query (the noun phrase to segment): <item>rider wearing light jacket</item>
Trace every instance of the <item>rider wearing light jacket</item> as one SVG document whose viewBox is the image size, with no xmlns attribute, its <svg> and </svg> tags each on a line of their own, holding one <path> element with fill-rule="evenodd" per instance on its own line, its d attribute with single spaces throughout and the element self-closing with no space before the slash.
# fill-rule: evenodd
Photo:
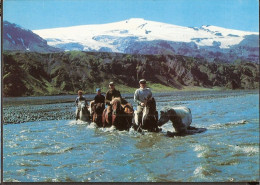
<svg viewBox="0 0 260 185">
<path fill-rule="evenodd" d="M 77 97 L 75 102 L 76 106 L 76 120 L 80 119 L 79 118 L 79 114 L 80 110 L 79 111 L 78 103 L 81 101 L 85 101 L 86 107 L 88 104 L 86 99 L 83 95 L 83 91 L 81 90 L 79 90 L 78 93 L 78 97 Z"/>
<path fill-rule="evenodd" d="M 145 100 L 146 100 L 151 97 L 152 97 L 152 93 L 150 89 L 146 87 L 146 81 L 145 79 L 141 79 L 139 82 L 140 88 L 135 91 L 134 97 L 134 101 L 138 104 L 137 108 L 138 124 L 139 126 L 142 122 L 142 117 L 143 111 L 145 104 Z"/>
</svg>

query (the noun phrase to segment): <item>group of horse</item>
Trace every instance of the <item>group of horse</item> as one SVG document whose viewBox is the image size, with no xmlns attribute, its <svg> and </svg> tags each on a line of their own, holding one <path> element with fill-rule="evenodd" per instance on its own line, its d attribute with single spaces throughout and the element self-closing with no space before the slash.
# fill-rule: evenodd
<svg viewBox="0 0 260 185">
<path fill-rule="evenodd" d="M 109 127 L 114 126 L 118 130 L 128 130 L 132 127 L 137 131 L 141 131 L 145 130 L 149 132 L 157 132 L 161 131 L 161 126 L 166 123 L 170 120 L 175 130 L 174 134 L 170 132 L 166 133 L 170 136 L 179 135 L 184 135 L 196 133 L 201 132 L 196 128 L 190 126 L 192 119 L 191 110 L 186 107 L 180 107 L 164 108 L 160 113 L 160 120 L 158 117 L 158 113 L 156 110 L 156 104 L 155 100 L 152 96 L 151 98 L 147 99 L 143 110 L 142 121 L 141 123 L 138 123 L 138 117 L 131 104 L 127 102 L 123 99 L 118 98 L 114 98 L 111 103 L 112 107 L 112 111 L 109 116 L 108 109 L 109 108 L 105 108 L 105 103 L 94 103 L 94 101 L 90 102 L 90 106 L 88 108 L 83 100 L 78 104 L 78 108 L 80 111 L 79 118 L 81 121 L 88 122 L 92 121 L 99 127 Z"/>
</svg>

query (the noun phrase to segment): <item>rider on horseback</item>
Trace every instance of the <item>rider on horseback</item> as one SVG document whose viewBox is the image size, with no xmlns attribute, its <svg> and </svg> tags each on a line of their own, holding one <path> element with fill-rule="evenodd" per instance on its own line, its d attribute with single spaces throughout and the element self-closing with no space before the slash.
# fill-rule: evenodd
<svg viewBox="0 0 260 185">
<path fill-rule="evenodd" d="M 88 106 L 87 100 L 86 99 L 83 95 L 83 91 L 81 90 L 79 90 L 78 93 L 78 97 L 77 97 L 75 102 L 76 106 L 76 120 L 80 119 L 79 118 L 79 111 L 80 113 L 79 105 L 78 107 L 80 101 L 85 101 L 85 105 Z"/>
<path fill-rule="evenodd" d="M 116 90 L 115 87 L 114 83 L 112 82 L 110 82 L 109 85 L 109 89 L 106 94 L 105 100 L 106 106 L 107 104 L 107 109 L 109 117 L 110 122 L 112 118 L 111 115 L 112 117 L 112 106 L 111 104 L 113 99 L 116 98 L 120 98 L 121 100 L 121 96 L 120 91 Z"/>
<path fill-rule="evenodd" d="M 101 89 L 99 88 L 96 89 L 97 94 L 94 98 L 94 102 L 95 104 L 100 103 L 105 103 L 105 98 L 101 93 Z"/>
<path fill-rule="evenodd" d="M 137 108 L 138 124 L 139 125 L 143 124 L 142 123 L 142 116 L 144 107 L 146 103 L 146 100 L 151 97 L 152 97 L 152 93 L 150 89 L 146 87 L 146 81 L 145 79 L 141 79 L 139 82 L 140 88 L 135 91 L 134 97 L 134 101 L 138 104 Z"/>
<path fill-rule="evenodd" d="M 102 107 L 98 107 L 102 109 L 101 110 L 102 113 L 105 108 L 105 98 L 101 93 L 101 89 L 99 88 L 96 89 L 97 94 L 94 98 L 94 99 L 90 104 L 91 108 L 92 106 L 91 111 L 91 118 L 94 123 L 95 121 L 94 116 L 93 118 L 94 113 L 98 113 L 96 112 L 98 108 L 97 109 L 97 106 L 101 106 Z"/>
</svg>

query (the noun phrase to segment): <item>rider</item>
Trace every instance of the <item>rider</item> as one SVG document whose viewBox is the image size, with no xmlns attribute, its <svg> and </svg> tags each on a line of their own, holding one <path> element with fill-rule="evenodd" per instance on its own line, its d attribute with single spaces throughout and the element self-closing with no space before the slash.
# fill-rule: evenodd
<svg viewBox="0 0 260 185">
<path fill-rule="evenodd" d="M 80 90 L 78 92 L 78 97 L 77 97 L 75 102 L 76 106 L 76 120 L 80 119 L 79 118 L 79 114 L 80 110 L 78 106 L 78 103 L 81 101 L 85 101 L 85 105 L 87 106 L 88 104 L 86 99 L 83 95 L 83 91 L 81 90 Z"/>
<path fill-rule="evenodd" d="M 101 93 L 101 89 L 99 88 L 96 89 L 97 94 L 94 99 L 94 103 L 96 104 L 97 103 L 105 103 L 105 98 Z"/>
<path fill-rule="evenodd" d="M 152 93 L 150 89 L 146 87 L 146 81 L 145 79 L 141 79 L 139 82 L 140 88 L 135 91 L 134 97 L 134 101 L 138 104 L 137 108 L 138 124 L 139 125 L 143 124 L 142 123 L 142 118 L 143 110 L 145 106 L 145 102 L 148 98 L 152 97 Z"/>
<path fill-rule="evenodd" d="M 98 88 L 96 90 L 97 93 L 96 96 L 95 96 L 93 101 L 90 102 L 90 104 L 92 108 L 91 115 L 91 120 L 93 117 L 94 113 L 96 110 L 96 106 L 98 103 L 102 103 L 102 109 L 105 109 L 105 97 L 101 94 L 101 90 L 102 89 Z"/>
<path fill-rule="evenodd" d="M 114 83 L 112 82 L 110 82 L 109 85 L 109 89 L 106 93 L 105 101 L 107 106 L 107 110 L 109 117 L 109 118 L 111 122 L 112 107 L 111 103 L 112 103 L 111 101 L 115 98 L 120 98 L 120 101 L 122 97 L 121 96 L 120 91 L 116 90 L 115 87 Z"/>
</svg>

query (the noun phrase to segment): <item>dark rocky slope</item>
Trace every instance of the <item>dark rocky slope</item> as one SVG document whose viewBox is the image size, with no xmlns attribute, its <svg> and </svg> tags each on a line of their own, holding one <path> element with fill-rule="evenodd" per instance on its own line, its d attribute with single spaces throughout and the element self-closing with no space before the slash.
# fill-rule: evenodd
<svg viewBox="0 0 260 185">
<path fill-rule="evenodd" d="M 79 89 L 84 89 L 86 92 L 93 93 L 95 88 L 107 86 L 109 81 L 113 81 L 126 87 L 137 87 L 139 79 L 144 78 L 152 83 L 156 83 L 180 89 L 186 86 L 212 87 L 216 86 L 232 89 L 254 89 L 258 88 L 259 72 L 259 68 L 258 64 L 246 62 L 238 61 L 234 64 L 208 62 L 203 59 L 199 58 L 186 57 L 178 55 L 132 55 L 113 53 L 90 53 L 84 52 L 73 51 L 69 52 L 51 53 L 4 52 L 3 59 L 3 90 L 4 96 L 18 96 L 41 95 L 68 94 L 74 93 Z"/>
<path fill-rule="evenodd" d="M 8 21 L 4 21 L 3 24 L 3 50 L 10 51 L 23 51 L 50 52 L 59 52 L 63 50 L 56 48 L 55 48 L 48 45 L 46 40 L 45 40 L 36 34 L 31 31 L 32 30 L 25 29 L 15 24 L 9 23 Z"/>
</svg>

